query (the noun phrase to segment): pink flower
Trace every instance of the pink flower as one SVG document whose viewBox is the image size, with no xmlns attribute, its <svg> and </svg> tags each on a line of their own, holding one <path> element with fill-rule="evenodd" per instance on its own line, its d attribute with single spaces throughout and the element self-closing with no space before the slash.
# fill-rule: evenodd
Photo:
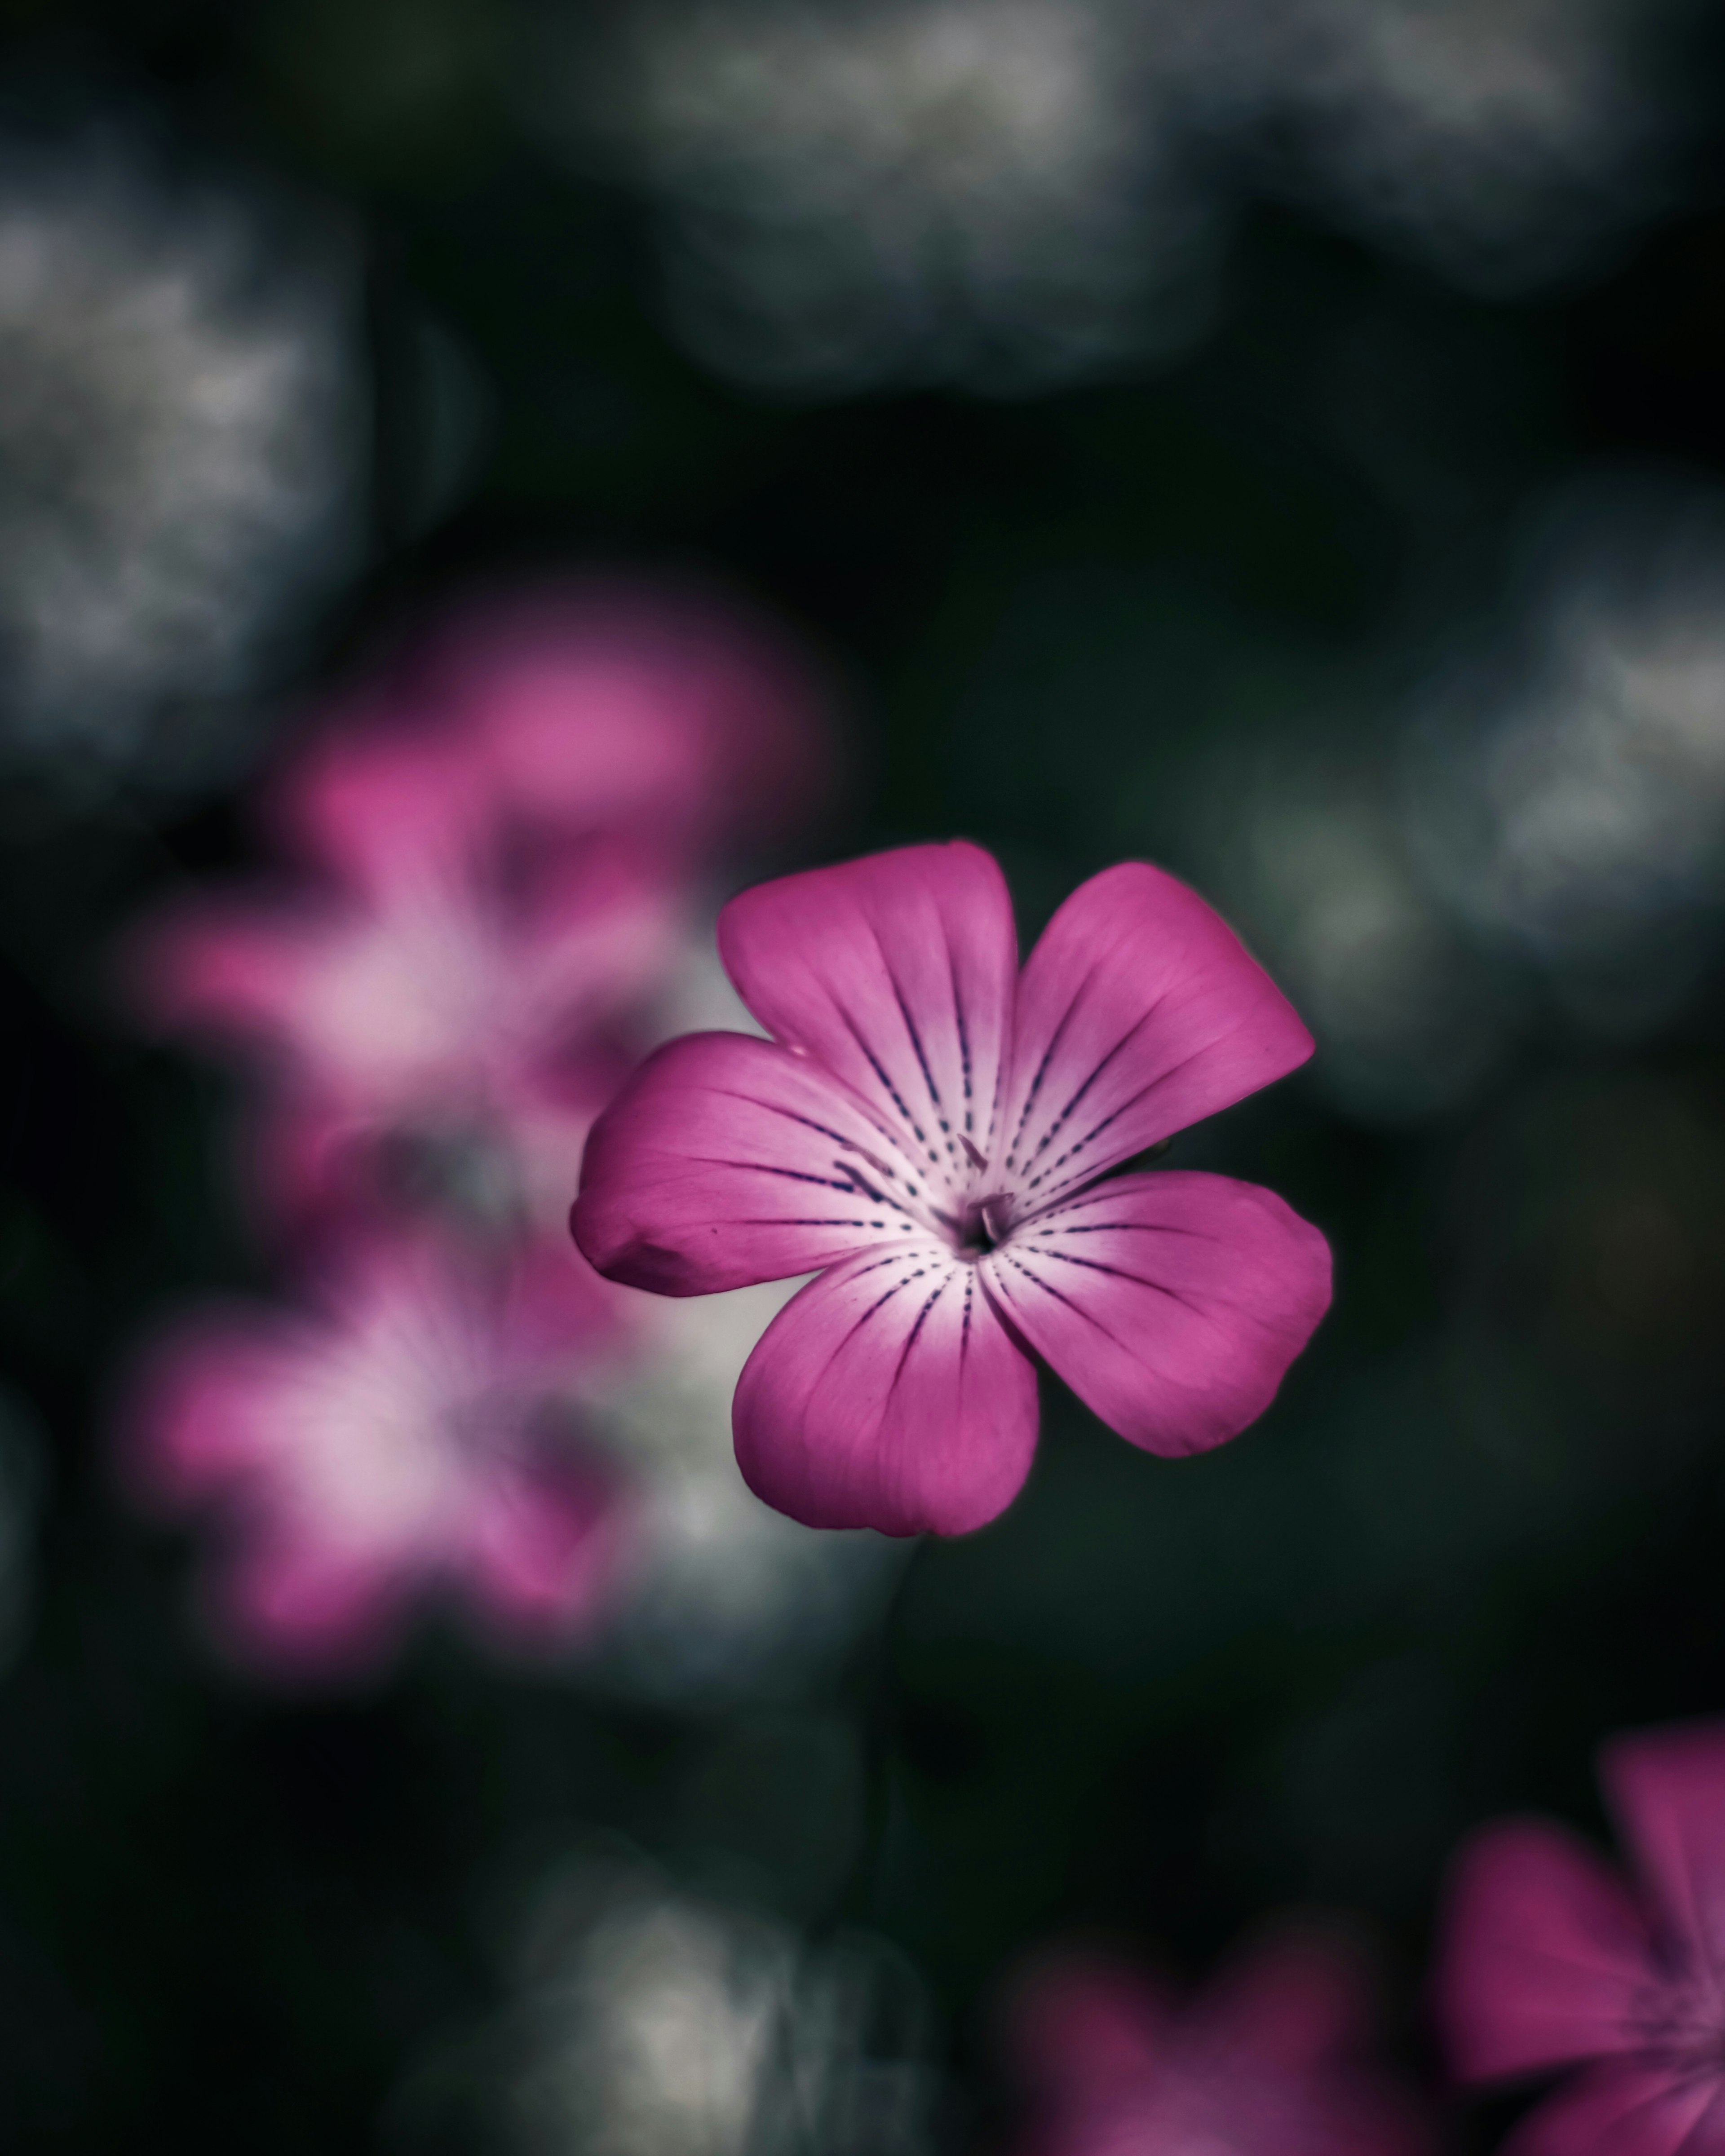
<svg viewBox="0 0 1725 2156">
<path fill-rule="evenodd" d="M 1462 1854 L 1453 1880 L 1438 1979 L 1438 2006 L 1455 2069 L 1466 2081 L 1499 2082 L 1576 2066 L 1584 2069 L 1527 2119 L 1509 2143 L 1521 2156 L 1707 2156 L 1725 2149 L 1725 1721 L 1645 1732 L 1608 1743 L 1600 1755 L 1600 1782 L 1640 1877 L 1633 1892 L 1578 1837 L 1541 1820 L 1510 1820 L 1484 1830 Z"/>
<path fill-rule="evenodd" d="M 1050 1964 L 1023 1984 L 1009 2028 L 1014 2066 L 1032 2090 L 1032 2123 L 1021 2156 L 1420 2156 L 1430 2140 L 1402 2095 L 1364 2061 L 1372 2023 L 1369 1991 L 1360 1968 L 1337 1939 L 1291 1932 L 1267 1938 L 1224 1970 L 1194 2003 L 1180 2005 L 1164 1985 L 1107 1960 L 1074 1960 Z"/>
<path fill-rule="evenodd" d="M 573 1228 L 580 1248 L 608 1277 L 669 1295 L 701 1294 L 819 1270 L 765 1332 L 740 1378 L 732 1415 L 740 1466 L 760 1496 L 809 1525 L 961 1532 L 998 1515 L 1027 1476 L 1038 1427 L 1034 1355 L 1045 1359 L 1100 1416 L 1131 1440 L 1166 1455 L 1195 1452 L 1230 1438 L 1263 1410 L 1329 1302 L 1331 1265 L 1324 1240 L 1270 1192 L 1208 1173 L 1108 1172 L 1298 1065 L 1313 1045 L 1292 1009 L 1218 916 L 1174 878 L 1137 863 L 1096 876 L 1065 902 L 1019 974 L 1011 902 L 997 864 L 972 844 L 912 847 L 759 886 L 732 901 L 718 927 L 726 969 L 771 1040 L 716 1032 L 685 1036 L 656 1052 L 598 1121 L 588 1143 Z"/>
<path fill-rule="evenodd" d="M 207 1594 L 212 1630 L 239 1657 L 289 1673 L 331 1674 L 369 1669 L 393 1646 L 415 1603 L 437 1590 L 460 1600 L 505 1641 L 555 1640 L 581 1627 L 604 1601 L 616 1560 L 624 1492 L 606 1456 L 585 1440 L 570 1394 L 583 1363 L 615 1346 L 616 1302 L 566 1247 L 538 1245 L 501 1269 L 449 1243 L 420 1234 L 351 1245 L 326 1282 L 321 1312 L 300 1314 L 243 1306 L 204 1313 L 158 1346 L 136 1394 L 130 1428 L 132 1479 L 159 1507 L 213 1512 L 223 1523 L 222 1552 Z"/>
<path fill-rule="evenodd" d="M 676 945 L 679 895 L 634 847 L 589 842 L 529 856 L 502 821 L 471 743 L 439 735 L 379 727 L 341 738 L 294 777 L 289 796 L 303 851 L 323 860 L 322 875 L 267 894 L 197 901 L 159 921 L 135 949 L 133 989 L 158 1024 L 249 1049 L 269 1100 L 260 1151 L 270 1195 L 292 1214 L 399 1194 L 403 1179 L 449 1182 L 469 1207 L 562 1213 L 589 1122 L 627 1065 L 608 1039 L 661 976 Z"/>
</svg>

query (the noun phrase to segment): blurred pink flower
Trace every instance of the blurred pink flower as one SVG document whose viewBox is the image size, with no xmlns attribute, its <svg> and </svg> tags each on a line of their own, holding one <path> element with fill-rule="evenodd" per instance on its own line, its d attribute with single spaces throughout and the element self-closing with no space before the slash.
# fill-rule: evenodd
<svg viewBox="0 0 1725 2156">
<path fill-rule="evenodd" d="M 1725 2149 L 1725 1721 L 1672 1727 L 1618 1739 L 1602 1749 L 1599 1779 L 1640 1877 L 1630 1889 L 1589 1845 L 1559 1826 L 1537 1820 L 1509 1820 L 1484 1830 L 1461 1855 L 1452 1883 L 1438 1977 L 1438 2007 L 1455 2068 L 1466 2081 L 1500 2082 L 1576 2066 L 1584 2069 L 1532 2114 L 1507 2145 L 1522 2156 L 1704 2156 Z"/>
<path fill-rule="evenodd" d="M 1261 1413 L 1329 1302 L 1331 1260 L 1322 1237 L 1269 1192 L 1215 1175 L 1164 1171 L 1099 1179 L 1142 1150 L 1296 1068 L 1313 1045 L 1293 1010 L 1222 921 L 1191 891 L 1158 869 L 1127 863 L 1091 880 L 1061 906 L 1020 974 L 1009 896 L 993 858 L 964 842 L 906 849 L 757 886 L 721 916 L 720 950 L 739 994 L 773 1039 L 711 1032 L 675 1040 L 649 1059 L 593 1127 L 572 1224 L 582 1250 L 610 1278 L 669 1295 L 700 1294 L 821 1270 L 768 1327 L 741 1375 L 732 1412 L 739 1465 L 757 1495 L 807 1525 L 961 1532 L 998 1515 L 1027 1475 L 1038 1430 L 1034 1354 L 1045 1358 L 1100 1416 L 1137 1445 L 1175 1455 L 1219 1444 Z"/>
<path fill-rule="evenodd" d="M 321 1311 L 298 1313 L 243 1306 L 204 1312 L 158 1344 L 139 1381 L 130 1414 L 130 1472 L 141 1493 L 160 1508 L 215 1513 L 224 1529 L 206 1599 L 212 1631 L 237 1658 L 292 1675 L 362 1673 L 387 1655 L 418 1602 L 437 1591 L 464 1601 L 491 1633 L 517 1645 L 562 1640 L 597 1614 L 612 1580 L 627 1497 L 614 1466 L 583 1435 L 572 1391 L 583 1364 L 617 1348 L 618 1301 L 563 1245 L 531 1245 L 501 1266 L 449 1240 L 418 1235 L 352 1240 L 325 1281 Z"/>
<path fill-rule="evenodd" d="M 1022 1982 L 1008 2022 L 1012 2064 L 1031 2092 L 1031 2120 L 1019 2156 L 1425 2156 L 1431 2138 L 1405 2097 L 1366 2060 L 1373 2028 L 1370 1989 L 1358 1960 L 1333 1937 L 1291 1931 L 1271 1936 L 1226 1968 L 1194 2002 L 1180 2004 L 1165 1986 L 1111 1960 L 1074 1958 L 1046 1964 Z"/>
<path fill-rule="evenodd" d="M 439 737 L 380 736 L 347 741 L 294 783 L 298 824 L 330 862 L 326 878 L 270 895 L 196 901 L 158 921 L 138 949 L 135 989 L 158 1024 L 253 1050 L 265 1091 L 261 1160 L 272 1197 L 294 1214 L 361 1197 L 398 1202 L 407 1184 L 431 1178 L 468 1209 L 558 1214 L 567 1203 L 588 1125 L 628 1065 L 614 1032 L 661 977 L 675 943 L 677 893 L 627 844 L 585 844 L 536 863 L 510 855 L 470 746 Z"/>
<path fill-rule="evenodd" d="M 760 832 L 819 789 L 825 742 L 812 688 L 768 641 L 749 639 L 717 611 L 614 589 L 583 588 L 475 609 L 414 647 L 362 696 L 336 712 L 278 784 L 270 819 L 305 875 L 269 890 L 193 901 L 162 917 L 132 947 L 133 995 L 157 1025 L 250 1050 L 267 1097 L 259 1151 L 270 1199 L 295 1216 L 365 1201 L 391 1209 L 427 1183 L 465 1212 L 562 1222 L 589 1122 L 644 1044 L 643 1023 L 685 946 L 713 846 Z"/>
<path fill-rule="evenodd" d="M 564 829 L 619 831 L 673 854 L 676 868 L 769 842 L 805 823 L 830 790 L 836 763 L 824 689 L 805 660 L 776 629 L 736 605 L 691 593 L 597 580 L 543 587 L 469 605 L 418 647 L 397 692 L 436 702 L 483 737 L 495 783 L 522 814 Z"/>
</svg>

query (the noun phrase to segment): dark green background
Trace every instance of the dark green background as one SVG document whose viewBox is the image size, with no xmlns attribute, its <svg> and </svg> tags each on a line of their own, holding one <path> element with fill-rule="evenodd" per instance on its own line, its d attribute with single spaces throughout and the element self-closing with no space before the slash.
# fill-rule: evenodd
<svg viewBox="0 0 1725 2156">
<path fill-rule="evenodd" d="M 1589 1755 L 1604 1730 L 1724 1706 L 1725 1054 L 1717 993 L 1631 1050 L 1540 1024 L 1468 1109 L 1399 1130 L 1346 1119 L 1303 1077 L 1178 1142 L 1175 1158 L 1266 1180 L 1327 1230 L 1339 1260 L 1337 1310 L 1263 1424 L 1215 1456 L 1174 1466 L 1139 1456 L 1046 1384 L 1044 1447 L 1026 1496 L 990 1531 L 916 1553 L 883 1656 L 861 1655 L 839 1709 L 867 1731 L 866 1830 L 846 1875 L 817 1722 L 767 1710 L 726 1727 L 594 1705 L 563 1684 L 500 1672 L 434 1630 L 378 1693 L 340 1704 L 272 1701 L 209 1669 L 183 1615 L 190 1544 L 136 1519 L 117 1494 L 105 1435 L 119 1362 L 158 1315 L 203 1289 L 268 1279 L 223 1180 L 224 1089 L 205 1071 L 126 1038 L 104 973 L 114 930 L 161 890 L 249 858 L 244 817 L 225 799 L 154 825 L 120 800 L 67 829 L 18 798 L 7 821 L 0 1357 L 49 1440 L 36 1600 L 19 1658 L 0 1680 L 0 2141 L 13 2148 L 294 2151 L 486 2145 L 482 2030 L 501 1997 L 512 1883 L 547 1852 L 609 1825 L 695 1876 L 721 1851 L 799 1918 L 871 1922 L 916 1957 L 942 2007 L 957 2088 L 953 2138 L 988 2137 L 999 2097 L 983 2009 L 1014 1953 L 1060 1930 L 1094 1926 L 1197 1969 L 1264 1912 L 1309 1900 L 1361 1911 L 1380 1931 L 1408 2061 L 1438 2082 L 1416 2006 L 1445 1856 L 1473 1820 L 1521 1804 L 1598 1824 Z M 811 410 L 756 403 L 696 372 L 655 326 L 643 208 L 552 166 L 511 124 L 501 89 L 508 13 L 471 0 L 284 0 L 245 8 L 8 6 L 0 99 L 15 114 L 146 111 L 169 138 L 348 205 L 365 250 L 379 388 L 375 566 L 307 662 L 310 691 L 398 612 L 480 570 L 581 562 L 712 573 L 793 621 L 844 682 L 862 774 L 840 825 L 809 835 L 809 857 L 962 831 L 1007 864 L 1027 935 L 1077 879 L 1132 852 L 1196 872 L 1174 782 L 1198 750 L 1276 727 L 1389 726 L 1402 690 L 1504 603 L 1506 546 L 1524 501 L 1598 460 L 1654 455 L 1716 474 L 1725 454 L 1725 225 L 1704 155 L 1686 199 L 1607 280 L 1560 300 L 1495 305 L 1262 205 L 1246 216 L 1215 334 L 1173 370 L 1020 402 L 885 394 Z M 416 387 L 402 324 L 423 303 L 466 341 L 495 400 L 489 461 L 459 513 L 412 542 Z M 1598 1301 L 1576 1255 L 1625 1186 L 1671 1208 L 1688 1256 L 1684 1290 L 1651 1311 Z M 1497 2113 L 1456 2115 L 1457 2145 L 1490 2146 Z"/>
</svg>

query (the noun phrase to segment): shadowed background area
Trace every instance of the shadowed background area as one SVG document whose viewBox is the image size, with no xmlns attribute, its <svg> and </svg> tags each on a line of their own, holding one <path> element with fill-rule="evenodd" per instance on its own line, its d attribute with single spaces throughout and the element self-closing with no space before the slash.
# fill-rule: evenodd
<svg viewBox="0 0 1725 2156">
<path fill-rule="evenodd" d="M 1183 2156 L 1190 2120 L 1114 2139 L 1039 2102 L 1160 2030 L 1158 1983 L 1369 2001 L 1395 2094 L 1349 2079 L 1365 2151 L 1495 2148 L 1521 2105 L 1453 2092 L 1424 2005 L 1445 1865 L 1479 1820 L 1531 1809 L 1603 1832 L 1592 1759 L 1607 1732 L 1725 1707 L 1725 51 L 1715 10 L 1679 0 L 5 0 L 0 30 L 0 2130 L 8 2148 L 509 2156 Z M 1318 1039 L 1305 1071 L 1177 1139 L 1167 1161 L 1270 1184 L 1331 1238 L 1337 1305 L 1262 1422 L 1211 1455 L 1166 1463 L 1122 1445 L 1046 1375 L 1036 1467 L 1004 1518 L 951 1543 L 814 1533 L 765 1510 L 731 1462 L 730 1390 L 781 1289 L 674 1305 L 592 1282 L 562 1233 L 587 1127 L 640 1054 L 693 1027 L 752 1027 L 713 953 L 718 906 L 761 875 L 959 834 L 999 856 L 1027 943 L 1076 882 L 1130 856 L 1184 876 L 1235 925 Z M 1301 2156 L 1307 2127 L 1271 2107 L 1241 2151 Z M 1055 1978 L 1049 1957 L 1090 1955 L 1132 1976 Z"/>
</svg>

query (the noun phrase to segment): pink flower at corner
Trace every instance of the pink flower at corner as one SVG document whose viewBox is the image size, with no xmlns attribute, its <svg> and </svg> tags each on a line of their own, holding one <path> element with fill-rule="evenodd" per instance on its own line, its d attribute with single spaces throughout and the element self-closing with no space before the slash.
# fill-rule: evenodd
<svg viewBox="0 0 1725 2156">
<path fill-rule="evenodd" d="M 1133 1442 L 1169 1456 L 1203 1450 L 1234 1435 L 1261 1413 L 1329 1304 L 1331 1264 L 1324 1239 L 1269 1191 L 1209 1173 L 1108 1171 L 1298 1066 L 1313 1044 L 1291 1007 L 1219 918 L 1183 884 L 1153 866 L 1127 863 L 1091 879 L 1060 907 L 1020 973 L 1010 898 L 996 862 L 960 842 L 906 849 L 761 886 L 733 901 L 719 921 L 720 952 L 741 998 L 772 1036 L 685 1035 L 651 1056 L 597 1123 L 588 1143 L 572 1228 L 581 1249 L 608 1277 L 668 1295 L 700 1294 L 819 1270 L 763 1334 L 738 1381 L 732 1421 L 742 1472 L 763 1500 L 810 1526 L 963 1532 L 997 1516 L 1028 1475 L 1038 1423 L 1034 1360 L 1043 1358 L 1102 1419 Z"/>
<path fill-rule="evenodd" d="M 221 1645 L 238 1660 L 293 1676 L 364 1673 L 388 1656 L 418 1604 L 437 1594 L 465 1604 L 488 1632 L 521 1646 L 567 1638 L 601 1611 L 618 1563 L 629 1495 L 604 1454 L 584 1441 L 571 1397 L 584 1368 L 617 1347 L 617 1302 L 564 1244 L 530 1246 L 503 1265 L 439 1236 L 412 1233 L 351 1242 L 326 1280 L 321 1309 L 300 1312 L 237 1306 L 194 1317 L 156 1348 L 135 1389 L 130 1414 L 130 1477 L 157 1509 L 217 1516 L 218 1556 L 205 1582 L 205 1617 Z"/>
<path fill-rule="evenodd" d="M 1363 1971 L 1340 1940 L 1319 1933 L 1290 1930 L 1266 1938 L 1235 1958 L 1194 2001 L 1180 2002 L 1166 1986 L 1109 1959 L 1076 1958 L 1047 1964 L 1020 1982 L 1008 2020 L 1011 2062 L 1031 2097 L 1029 2129 L 1019 2143 L 1019 2156 L 1428 2156 L 1432 2138 L 1403 2093 L 1369 2062 L 1373 2000 Z"/>
<path fill-rule="evenodd" d="M 1451 1884 L 1437 1979 L 1438 2011 L 1455 2072 L 1468 2082 L 1504 2082 L 1577 2067 L 1581 2070 L 1527 2118 L 1507 2146 L 1523 2156 L 1715 2156 L 1725 2149 L 1725 1721 L 1671 1727 L 1620 1738 L 1603 1748 L 1599 1778 L 1639 1877 L 1633 1891 L 1579 1837 L 1539 1820 L 1508 1820 L 1484 1830 L 1461 1855 Z"/>
</svg>

